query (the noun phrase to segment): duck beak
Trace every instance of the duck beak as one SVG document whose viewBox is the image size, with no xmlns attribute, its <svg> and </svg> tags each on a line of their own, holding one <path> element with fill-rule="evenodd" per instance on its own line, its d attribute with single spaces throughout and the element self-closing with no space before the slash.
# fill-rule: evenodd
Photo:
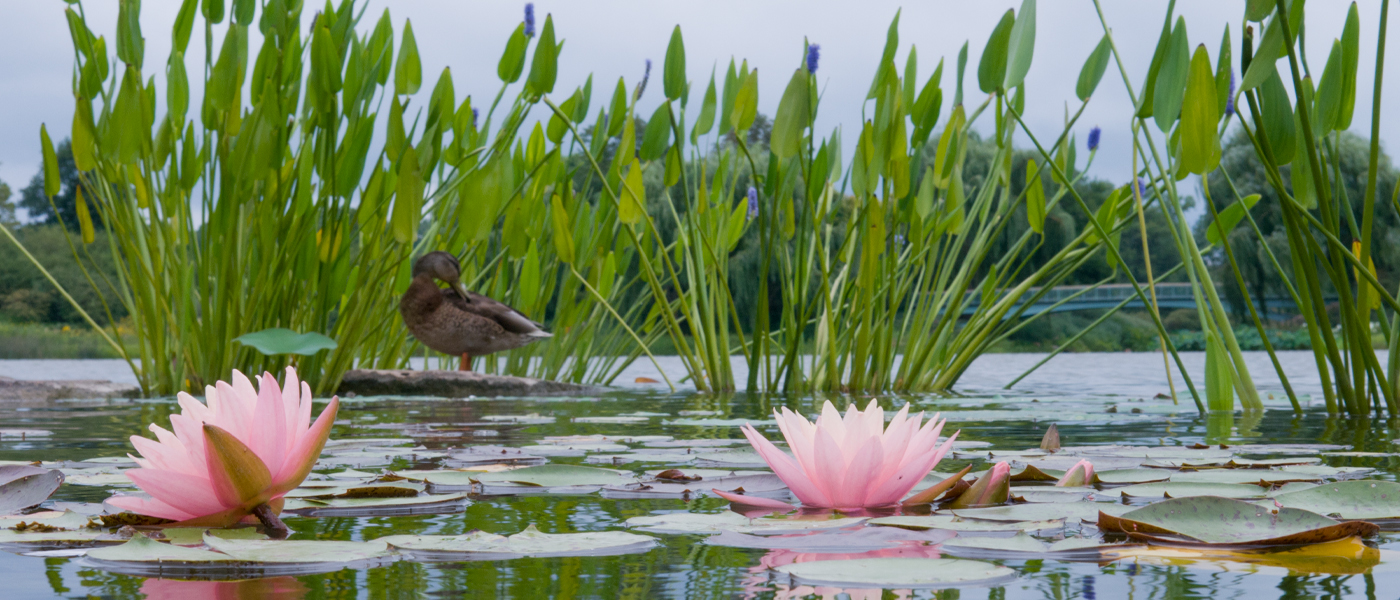
<svg viewBox="0 0 1400 600">
<path fill-rule="evenodd" d="M 449 283 L 453 289 L 458 292 L 460 296 L 464 299 L 468 299 L 469 295 L 467 289 L 463 283 L 459 280 L 455 280 Z"/>
</svg>

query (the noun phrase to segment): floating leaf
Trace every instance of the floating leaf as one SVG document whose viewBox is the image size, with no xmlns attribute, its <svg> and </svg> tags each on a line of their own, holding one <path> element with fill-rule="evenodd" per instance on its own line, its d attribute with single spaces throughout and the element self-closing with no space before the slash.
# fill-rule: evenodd
<svg viewBox="0 0 1400 600">
<path fill-rule="evenodd" d="M 1129 498 L 1178 498 L 1192 496 L 1215 496 L 1227 498 L 1258 498 L 1264 496 L 1264 489 L 1257 486 L 1225 483 L 1203 483 L 1157 482 L 1132 485 L 1111 490 Z"/>
<path fill-rule="evenodd" d="M 494 473 L 482 473 L 473 478 L 483 484 L 493 485 L 512 484 L 520 486 L 552 488 L 557 487 L 592 486 L 616 485 L 632 481 L 635 477 L 628 472 L 573 465 L 556 465 L 550 464 Z"/>
<path fill-rule="evenodd" d="M 1167 500 L 1134 510 L 1115 517 L 1101 513 L 1098 526 L 1103 530 L 1123 532 L 1132 537 L 1161 542 L 1196 542 L 1208 544 L 1245 546 L 1273 546 L 1311 544 L 1331 541 L 1356 535 L 1372 536 L 1379 530 L 1375 524 L 1357 521 L 1342 523 L 1309 511 L 1285 507 L 1275 511 L 1237 500 L 1208 496 L 1200 496 Z M 1182 536 L 1186 540 L 1177 540 L 1160 534 Z"/>
<path fill-rule="evenodd" d="M 1012 505 L 999 507 L 953 510 L 953 514 L 962 518 L 1001 521 L 1032 521 L 1062 519 L 1074 521 L 1095 521 L 1101 511 L 1114 515 L 1130 512 L 1135 507 L 1122 505 L 1109 505 L 1097 503 L 1076 502 L 1060 504 L 1047 504 L 1041 503 Z"/>
<path fill-rule="evenodd" d="M 765 535 L 773 535 L 823 529 L 836 529 L 863 524 L 866 520 L 862 518 L 851 518 L 835 516 L 797 516 L 785 518 L 760 518 L 752 519 L 736 513 L 727 511 L 722 513 L 672 513 L 648 516 L 632 517 L 625 522 L 628 527 L 656 533 L 691 534 L 717 533 L 727 531 Z"/>
<path fill-rule="evenodd" d="M 1031 560 L 1045 558 L 1053 558 L 1057 560 L 1099 560 L 1106 550 L 1122 551 L 1124 544 L 1105 544 L 1096 539 L 1078 538 L 1069 538 L 1049 543 L 1044 542 L 1024 532 L 1011 537 L 959 537 L 944 543 L 942 547 L 946 553 L 959 557 L 1004 560 Z"/>
<path fill-rule="evenodd" d="M 965 520 L 954 516 L 940 515 L 878 517 L 869 521 L 870 525 L 895 527 L 918 530 L 933 529 L 942 529 L 956 531 L 962 533 L 985 533 L 1052 530 L 1064 528 L 1065 522 L 1064 518 L 1045 520 L 1023 521 L 993 521 Z"/>
<path fill-rule="evenodd" d="M 1306 510 L 1341 519 L 1389 519 L 1400 518 L 1400 484 L 1387 481 L 1348 481 L 1327 484 L 1303 490 L 1274 495 L 1274 500 L 1286 507 Z"/>
<path fill-rule="evenodd" d="M 608 531 L 555 534 L 541 533 L 532 523 L 524 531 L 508 537 L 477 531 L 458 536 L 436 535 L 401 535 L 379 538 L 376 542 L 384 542 L 417 558 L 443 560 L 502 560 L 525 557 L 581 556 L 607 556 L 645 552 L 658 545 L 657 540 L 649 536 L 617 531 Z"/>
<path fill-rule="evenodd" d="M 15 513 L 22 509 L 42 503 L 50 497 L 64 481 L 64 476 L 60 471 L 23 465 L 0 465 L 0 515 Z"/>
<path fill-rule="evenodd" d="M 285 512 L 312 517 L 355 517 L 388 516 L 427 514 L 452 514 L 459 513 L 471 504 L 465 493 L 435 494 L 422 494 L 411 497 L 377 497 L 310 499 L 288 499 L 283 506 Z"/>
<path fill-rule="evenodd" d="M 848 587 L 939 588 L 955 585 L 985 585 L 1014 580 L 1017 572 L 1007 567 L 971 560 L 918 558 L 870 558 L 865 559 L 805 562 L 782 566 L 775 569 L 792 577 L 800 584 L 818 586 L 826 585 Z"/>
<path fill-rule="evenodd" d="M 807 553 L 856 553 L 898 547 L 909 542 L 940 544 L 952 539 L 956 536 L 955 532 L 944 530 L 919 531 L 894 527 L 862 527 L 852 530 L 829 530 L 797 535 L 759 536 L 726 531 L 702 541 L 707 545 L 742 548 L 794 550 Z"/>
<path fill-rule="evenodd" d="M 234 340 L 257 350 L 264 355 L 271 356 L 291 354 L 310 356 L 324 350 L 337 348 L 336 341 L 322 334 L 315 332 L 300 333 L 284 328 L 271 328 L 237 337 Z"/>
<path fill-rule="evenodd" d="M 1169 480 L 1173 482 L 1250 484 L 1265 485 L 1296 481 L 1305 481 L 1314 482 L 1323 480 L 1325 476 L 1306 473 L 1291 473 L 1273 470 L 1233 469 L 1216 469 L 1201 471 L 1188 471 L 1173 473 Z"/>
</svg>

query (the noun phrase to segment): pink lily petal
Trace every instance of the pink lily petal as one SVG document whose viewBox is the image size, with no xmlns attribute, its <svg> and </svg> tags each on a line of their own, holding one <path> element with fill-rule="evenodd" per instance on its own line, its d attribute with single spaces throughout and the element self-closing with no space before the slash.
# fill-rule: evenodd
<svg viewBox="0 0 1400 600">
<path fill-rule="evenodd" d="M 869 496 L 872 503 L 884 504 L 896 502 L 903 498 L 943 457 L 951 448 L 956 437 L 956 433 L 948 441 L 938 448 L 926 453 L 924 457 L 909 462 L 882 484 Z"/>
<path fill-rule="evenodd" d="M 754 448 L 789 488 L 802 502 L 818 506 L 829 504 L 829 499 L 821 488 L 815 485 L 812 481 L 794 461 L 747 424 L 741 429 Z"/>
<path fill-rule="evenodd" d="M 819 477 L 813 481 L 822 489 L 833 504 L 825 507 L 837 507 L 835 503 L 843 496 L 840 488 L 846 470 L 847 462 L 841 448 L 828 430 L 819 428 L 815 442 L 815 453 Z"/>
<path fill-rule="evenodd" d="M 248 447 L 259 457 L 270 472 L 279 472 L 283 466 L 287 452 L 287 431 L 282 393 L 278 386 L 275 378 L 269 373 L 264 373 L 260 382 L 261 388 L 257 398 L 253 420 L 258 425 L 252 429 Z"/>
<path fill-rule="evenodd" d="M 154 498 L 191 514 L 205 514 L 222 511 L 227 507 L 221 503 L 214 491 L 209 479 L 175 472 L 141 469 L 126 470 L 126 475 L 141 489 Z"/>
<path fill-rule="evenodd" d="M 866 506 L 867 494 L 872 488 L 872 480 L 878 475 L 883 457 L 882 447 L 878 437 L 870 437 L 852 459 L 846 470 L 838 497 L 833 499 L 839 508 L 854 508 Z"/>
<path fill-rule="evenodd" d="M 149 498 L 143 498 L 136 496 L 115 496 L 106 500 L 107 504 L 126 511 L 149 516 L 177 521 L 182 521 L 196 516 L 157 499 Z"/>
<path fill-rule="evenodd" d="M 713 493 L 737 505 L 762 508 L 772 508 L 784 510 L 792 510 L 797 507 L 787 503 L 772 499 L 756 496 L 738 494 L 712 489 Z"/>
<path fill-rule="evenodd" d="M 280 496 L 298 486 L 310 472 L 321 452 L 328 437 L 330 428 L 338 411 L 338 397 L 332 397 L 331 401 L 300 440 L 297 446 L 288 457 L 281 471 L 273 475 L 272 481 L 273 495 Z"/>
</svg>

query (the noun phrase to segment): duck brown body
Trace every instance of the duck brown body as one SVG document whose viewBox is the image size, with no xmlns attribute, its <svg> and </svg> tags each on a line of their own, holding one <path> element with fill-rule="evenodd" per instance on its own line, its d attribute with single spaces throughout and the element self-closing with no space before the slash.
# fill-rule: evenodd
<svg viewBox="0 0 1400 600">
<path fill-rule="evenodd" d="M 400 302 L 399 308 L 405 324 L 414 337 L 430 349 L 447 354 L 463 356 L 469 362 L 471 357 L 518 348 L 551 336 L 542 326 L 509 306 L 486 296 L 469 291 L 459 282 L 460 270 L 456 258 L 444 252 L 432 252 L 415 262 L 412 282 Z M 438 287 L 436 280 L 446 281 L 451 287 L 444 289 Z"/>
</svg>

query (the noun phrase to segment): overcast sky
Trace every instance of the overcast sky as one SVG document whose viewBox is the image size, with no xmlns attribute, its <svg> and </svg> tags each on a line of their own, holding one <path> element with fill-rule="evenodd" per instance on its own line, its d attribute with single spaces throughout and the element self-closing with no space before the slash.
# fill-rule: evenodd
<svg viewBox="0 0 1400 600">
<path fill-rule="evenodd" d="M 898 64 L 902 69 L 910 44 L 917 45 L 921 79 L 927 77 L 940 58 L 946 58 L 944 118 L 950 107 L 957 51 L 970 40 L 966 104 L 979 103 L 983 96 L 976 88 L 976 67 L 983 44 L 1004 10 L 1020 6 L 1020 0 L 821 1 L 713 0 L 682 2 L 654 0 L 536 1 L 539 25 L 552 12 L 558 36 L 568 41 L 559 62 L 558 96 L 565 97 L 591 73 L 595 76 L 594 113 L 621 75 L 632 85 L 641 76 L 644 59 L 657 62 L 658 76 L 637 113 L 647 115 L 660 99 L 659 69 L 673 25 L 682 25 L 693 92 L 697 103 L 713 65 L 721 73 L 732 56 L 760 68 L 760 111 L 773 115 L 787 77 L 800 59 L 804 38 L 821 45 L 819 80 L 824 92 L 816 130 L 826 136 L 837 125 L 844 127 L 848 146 L 855 138 L 864 100 L 892 17 L 902 8 Z M 71 75 L 73 52 L 60 0 L 6 1 L 0 12 L 0 154 L 0 178 L 18 190 L 39 170 L 39 126 L 46 122 L 55 140 L 67 137 L 72 117 Z M 423 60 L 425 100 L 443 67 L 451 67 L 458 99 L 468 94 L 486 104 L 499 88 L 495 67 L 508 36 L 521 18 L 523 2 L 447 0 L 370 0 L 364 31 L 387 6 L 399 35 L 405 19 L 411 19 Z M 1073 89 L 1082 64 L 1103 34 L 1091 0 L 1051 0 L 1040 3 L 1034 63 L 1027 79 L 1027 119 L 1038 136 L 1054 138 L 1062 125 L 1067 103 L 1072 113 L 1078 106 Z M 1111 65 L 1076 130 L 1081 144 L 1094 124 L 1103 127 L 1103 144 L 1091 174 L 1117 182 L 1127 181 L 1132 167 L 1128 149 L 1131 106 L 1116 67 Z M 1166 1 L 1104 0 L 1103 7 L 1134 85 L 1140 86 L 1163 22 Z M 1187 19 L 1192 47 L 1203 42 L 1214 57 L 1228 22 L 1237 50 L 1244 0 L 1181 0 L 1176 10 Z M 141 19 L 146 45 L 145 73 L 157 76 L 158 98 L 164 98 L 163 71 L 179 0 L 145 0 Z M 1354 131 L 1368 133 L 1380 0 L 1360 1 L 1362 49 Z M 1312 67 L 1320 72 L 1334 37 L 1339 37 L 1349 3 L 1328 1 L 1308 3 L 1307 49 Z M 114 56 L 117 0 L 87 0 L 84 4 L 91 28 L 105 37 Z M 197 79 L 204 53 L 201 21 L 188 51 L 191 79 Z M 1385 80 L 1386 103 L 1400 100 L 1400 73 Z M 1382 123 L 1382 141 L 1400 138 L 1400 116 Z M 1391 39 L 1386 59 L 1395 66 L 1400 41 Z M 307 0 L 308 22 L 318 2 Z M 261 42 L 255 37 L 250 43 L 255 52 Z"/>
</svg>

